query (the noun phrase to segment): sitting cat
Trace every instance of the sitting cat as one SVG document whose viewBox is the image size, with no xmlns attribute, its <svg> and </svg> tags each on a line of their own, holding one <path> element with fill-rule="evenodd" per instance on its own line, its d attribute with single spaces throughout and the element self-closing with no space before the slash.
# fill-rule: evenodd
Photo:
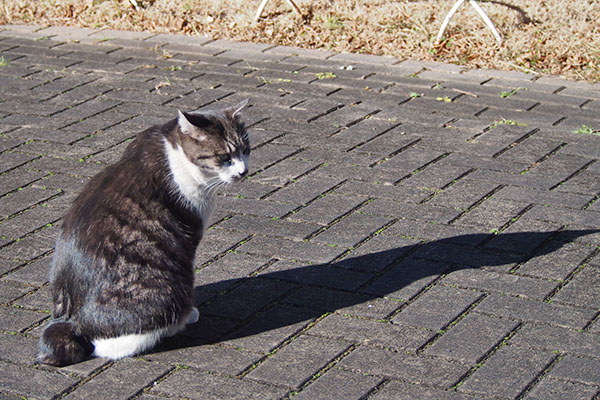
<svg viewBox="0 0 600 400">
<path fill-rule="evenodd" d="M 247 174 L 250 148 L 247 133 L 240 119 L 240 112 L 247 104 L 247 100 L 235 106 L 219 110 L 190 113 L 179 112 L 176 119 L 139 133 L 126 149 L 120 160 L 102 171 L 89 182 L 64 218 L 62 231 L 57 241 L 50 277 L 53 301 L 53 318 L 46 327 L 39 342 L 38 362 L 58 366 L 73 364 L 92 355 L 117 359 L 137 354 L 151 348 L 163 338 L 173 335 L 198 320 L 198 311 L 193 305 L 193 262 L 197 246 L 203 235 L 211 210 L 216 188 L 239 179 Z"/>
</svg>

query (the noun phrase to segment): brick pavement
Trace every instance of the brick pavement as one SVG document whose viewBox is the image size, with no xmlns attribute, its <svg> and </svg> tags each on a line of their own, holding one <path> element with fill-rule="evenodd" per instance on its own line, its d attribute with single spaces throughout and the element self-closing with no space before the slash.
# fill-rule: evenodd
<svg viewBox="0 0 600 400">
<path fill-rule="evenodd" d="M 1 26 L 0 37 L 0 398 L 143 399 L 185 398 L 256 399 L 598 399 L 600 395 L 600 162 L 600 136 L 575 132 L 585 125 L 600 129 L 600 86 L 514 72 L 466 70 L 459 66 L 206 39 L 141 33 L 27 26 Z M 62 369 L 34 366 L 37 338 L 49 314 L 49 292 L 46 277 L 61 216 L 89 178 L 117 158 L 136 132 L 175 116 L 175 112 L 232 103 L 247 97 L 253 100 L 245 115 L 253 146 L 251 176 L 219 196 L 217 210 L 197 256 L 196 299 L 201 321 L 148 354 L 115 362 L 97 358 Z"/>
</svg>

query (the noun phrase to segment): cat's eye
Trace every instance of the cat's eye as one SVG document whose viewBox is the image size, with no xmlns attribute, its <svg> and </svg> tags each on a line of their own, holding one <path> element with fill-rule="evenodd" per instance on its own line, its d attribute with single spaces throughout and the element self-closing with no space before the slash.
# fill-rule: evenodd
<svg viewBox="0 0 600 400">
<path fill-rule="evenodd" d="M 219 155 L 219 161 L 221 165 L 229 165 L 232 163 L 232 159 L 230 155 L 229 154 Z"/>
</svg>

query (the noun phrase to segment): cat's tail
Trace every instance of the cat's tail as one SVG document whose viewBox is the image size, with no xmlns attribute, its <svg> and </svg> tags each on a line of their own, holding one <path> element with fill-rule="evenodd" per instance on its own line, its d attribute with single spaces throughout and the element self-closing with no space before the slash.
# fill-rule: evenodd
<svg viewBox="0 0 600 400">
<path fill-rule="evenodd" d="M 77 333 L 76 327 L 72 322 L 59 319 L 55 319 L 48 324 L 43 333 L 39 341 L 39 352 L 37 358 L 37 362 L 41 364 L 47 364 L 60 367 L 80 362 L 84 360 L 90 355 L 93 350 L 93 345 L 83 337 Z"/>
</svg>

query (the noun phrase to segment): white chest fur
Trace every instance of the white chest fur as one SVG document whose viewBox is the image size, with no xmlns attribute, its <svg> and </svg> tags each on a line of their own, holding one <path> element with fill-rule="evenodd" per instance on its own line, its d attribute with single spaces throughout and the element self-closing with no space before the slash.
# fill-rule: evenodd
<svg viewBox="0 0 600 400">
<path fill-rule="evenodd" d="M 214 180 L 219 178 L 205 176 L 199 168 L 188 159 L 180 145 L 176 144 L 174 146 L 166 140 L 164 140 L 164 146 L 172 179 L 172 190 L 187 207 L 197 212 L 205 223 L 202 225 L 206 225 L 211 212 L 215 190 Z"/>
</svg>

